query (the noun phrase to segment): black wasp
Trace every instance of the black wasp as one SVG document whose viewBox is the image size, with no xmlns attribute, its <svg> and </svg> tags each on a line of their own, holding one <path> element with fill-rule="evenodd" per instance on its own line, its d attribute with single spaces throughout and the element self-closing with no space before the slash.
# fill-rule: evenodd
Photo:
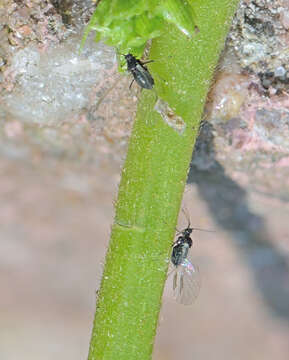
<svg viewBox="0 0 289 360">
<path fill-rule="evenodd" d="M 146 66 L 143 66 L 146 64 L 153 61 L 154 60 L 145 61 L 147 62 L 142 62 L 134 57 L 132 54 L 128 54 L 123 56 L 125 57 L 127 64 L 127 70 L 132 74 L 134 78 L 131 84 L 130 85 L 130 89 L 134 80 L 135 80 L 138 85 L 143 88 L 148 89 L 152 89 L 154 85 L 154 80 L 152 76 L 149 72 Z"/>
<path fill-rule="evenodd" d="M 212 232 L 209 230 L 205 230 L 197 228 L 193 228 L 189 225 L 183 230 L 178 232 L 179 235 L 177 239 L 173 244 L 173 247 L 171 257 L 171 262 L 175 267 L 174 271 L 173 284 L 174 297 L 176 300 L 178 302 L 185 305 L 190 305 L 197 297 L 199 293 L 201 285 L 200 273 L 198 267 L 194 265 L 190 259 L 189 254 L 189 249 L 192 247 L 193 241 L 191 237 L 193 230 L 207 231 Z"/>
</svg>

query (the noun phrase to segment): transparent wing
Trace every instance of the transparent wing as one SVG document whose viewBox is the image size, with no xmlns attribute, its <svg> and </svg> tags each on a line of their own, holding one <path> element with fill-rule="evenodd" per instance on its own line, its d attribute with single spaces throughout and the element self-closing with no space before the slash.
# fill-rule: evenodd
<svg viewBox="0 0 289 360">
<path fill-rule="evenodd" d="M 175 270 L 173 280 L 173 285 L 174 297 L 176 301 L 182 304 L 187 305 L 191 305 L 192 303 L 197 297 L 200 291 L 201 285 L 201 279 L 199 270 L 197 266 L 193 265 L 189 259 L 185 259 Z"/>
</svg>

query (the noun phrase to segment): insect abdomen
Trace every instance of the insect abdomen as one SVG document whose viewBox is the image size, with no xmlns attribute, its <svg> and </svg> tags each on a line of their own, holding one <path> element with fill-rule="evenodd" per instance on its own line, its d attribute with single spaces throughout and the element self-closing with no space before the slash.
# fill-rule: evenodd
<svg viewBox="0 0 289 360">
<path fill-rule="evenodd" d="M 185 243 L 182 243 L 175 245 L 173 248 L 171 256 L 171 262 L 176 266 L 180 265 L 186 258 L 188 254 L 189 249 L 189 245 Z"/>
<path fill-rule="evenodd" d="M 154 80 L 148 71 L 140 66 L 137 66 L 135 71 L 132 71 L 132 73 L 134 77 L 135 80 L 140 87 L 147 89 L 152 89 L 154 85 Z"/>
</svg>

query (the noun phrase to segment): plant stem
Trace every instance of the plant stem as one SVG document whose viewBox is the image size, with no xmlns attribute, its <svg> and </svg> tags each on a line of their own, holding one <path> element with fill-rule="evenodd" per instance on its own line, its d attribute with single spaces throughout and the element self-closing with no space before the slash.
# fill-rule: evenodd
<svg viewBox="0 0 289 360">
<path fill-rule="evenodd" d="M 166 35 L 153 41 L 150 58 L 156 60 L 152 65 L 148 65 L 155 79 L 158 96 L 168 102 L 171 108 L 182 118 L 186 125 L 182 134 L 169 126 L 153 108 L 156 100 L 156 94 L 152 91 L 143 91 L 140 101 L 136 120 L 131 137 L 126 161 L 123 169 L 116 208 L 116 216 L 107 253 L 105 267 L 98 298 L 88 360 L 147 360 L 151 356 L 168 264 L 168 260 L 178 214 L 193 148 L 211 79 L 237 4 L 238 0 L 197 0 L 194 4 L 199 32 L 194 39 L 189 39 L 171 25 Z"/>
</svg>

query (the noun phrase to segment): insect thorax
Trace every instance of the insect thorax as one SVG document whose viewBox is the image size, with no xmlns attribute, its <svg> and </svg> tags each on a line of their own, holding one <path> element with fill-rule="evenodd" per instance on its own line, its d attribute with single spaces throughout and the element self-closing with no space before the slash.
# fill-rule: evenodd
<svg viewBox="0 0 289 360">
<path fill-rule="evenodd" d="M 137 59 L 132 55 L 131 54 L 127 54 L 126 56 L 125 54 L 125 58 L 127 63 L 127 70 L 130 71 L 135 68 L 136 68 L 136 67 L 138 63 Z"/>
</svg>

